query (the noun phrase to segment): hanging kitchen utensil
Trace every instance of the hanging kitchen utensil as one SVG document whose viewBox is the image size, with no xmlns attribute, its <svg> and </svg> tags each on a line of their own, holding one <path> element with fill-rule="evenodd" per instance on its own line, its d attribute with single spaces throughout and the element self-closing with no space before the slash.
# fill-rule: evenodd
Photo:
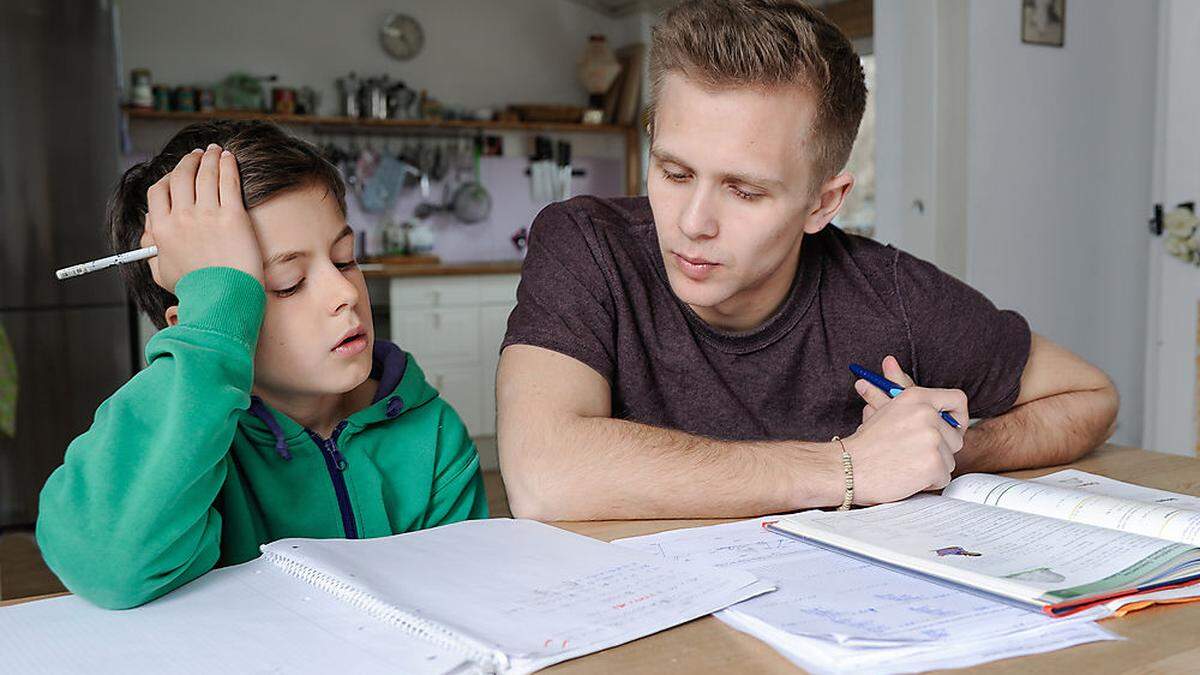
<svg viewBox="0 0 1200 675">
<path fill-rule="evenodd" d="M 416 166 L 423 174 L 428 175 L 432 173 L 436 160 L 437 151 L 434 145 L 427 141 L 422 141 L 418 149 Z"/>
<path fill-rule="evenodd" d="M 459 186 L 464 183 L 461 173 L 470 169 L 470 159 L 464 139 L 460 137 L 452 140 L 447 146 L 446 150 L 447 172 L 443 186 L 443 193 L 441 202 L 438 206 L 440 211 L 453 212 L 454 197 Z"/>
<path fill-rule="evenodd" d="M 445 143 L 438 143 L 435 147 L 434 161 L 430 173 L 432 179 L 439 182 L 446 178 L 449 168 L 449 159 L 447 149 Z"/>
<path fill-rule="evenodd" d="M 467 224 L 480 222 L 487 219 L 490 214 L 492 206 L 491 196 L 481 181 L 481 144 L 478 140 L 474 145 L 474 175 L 473 180 L 466 182 L 456 190 L 453 200 L 453 212 L 456 218 Z"/>
<path fill-rule="evenodd" d="M 397 159 L 405 164 L 416 168 L 419 163 L 419 146 L 415 145 L 411 140 L 406 140 Z M 421 174 L 419 170 L 406 172 L 404 179 L 404 188 L 414 187 L 419 184 Z"/>
<path fill-rule="evenodd" d="M 365 182 L 360 199 L 361 205 L 364 211 L 372 213 L 382 212 L 390 209 L 402 186 L 407 167 L 390 155 L 385 154 L 379 160 L 373 172 Z"/>
</svg>

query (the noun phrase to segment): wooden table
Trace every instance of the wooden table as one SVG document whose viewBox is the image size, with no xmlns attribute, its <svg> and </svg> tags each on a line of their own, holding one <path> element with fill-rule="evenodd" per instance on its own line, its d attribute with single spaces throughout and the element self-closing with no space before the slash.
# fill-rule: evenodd
<svg viewBox="0 0 1200 675">
<path fill-rule="evenodd" d="M 1200 603 L 1149 608 L 1125 617 L 1106 620 L 1101 625 L 1128 640 L 1087 644 L 1051 653 L 1010 659 L 976 667 L 971 670 L 982 673 L 1185 673 L 1200 671 Z M 618 647 L 552 667 L 545 672 L 578 674 L 639 673 L 798 673 L 798 669 L 764 643 L 728 627 L 710 616 Z M 1125 481 L 1200 496 L 1200 460 L 1108 444 L 1071 467 Z M 667 530 L 729 522 L 722 520 L 664 520 L 660 521 L 612 521 L 556 523 L 562 528 L 604 540 L 655 533 Z M 1054 468 L 1010 473 L 1014 477 L 1029 478 L 1064 468 Z M 0 606 L 40 599 L 27 598 L 0 602 Z"/>
<path fill-rule="evenodd" d="M 1154 607 L 1124 617 L 1105 620 L 1102 626 L 1129 639 L 1082 645 L 1060 651 L 993 662 L 971 669 L 983 673 L 1136 673 L 1200 673 L 1200 603 L 1185 605 Z M 578 674 L 591 673 L 796 673 L 800 670 L 764 643 L 733 629 L 710 616 L 609 650 L 557 665 L 545 672 Z M 1200 496 L 1200 460 L 1108 444 L 1070 467 L 1146 486 Z M 582 523 L 556 523 L 566 529 L 600 539 L 607 540 L 730 521 L 711 520 L 677 521 L 613 521 Z M 1017 478 L 1030 478 L 1062 469 L 1063 467 L 1009 473 Z"/>
</svg>

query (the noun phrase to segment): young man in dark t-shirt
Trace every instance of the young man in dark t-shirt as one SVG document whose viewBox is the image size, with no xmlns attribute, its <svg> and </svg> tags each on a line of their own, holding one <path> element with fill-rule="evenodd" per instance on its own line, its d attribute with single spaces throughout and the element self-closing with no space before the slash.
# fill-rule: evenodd
<svg viewBox="0 0 1200 675">
<path fill-rule="evenodd" d="M 845 37 L 816 10 L 785 0 L 707 0 L 681 3 L 655 28 L 652 49 L 651 165 L 647 198 L 605 199 L 582 197 L 548 207 L 536 219 L 498 371 L 498 438 L 503 472 L 514 515 L 544 519 L 728 517 L 890 501 L 946 485 L 953 471 L 995 471 L 1072 461 L 1110 436 L 1117 409 L 1117 394 L 1104 373 L 1034 332 L 1016 312 L 998 310 L 982 295 L 921 259 L 829 226 L 855 181 L 843 170 L 864 108 L 862 67 Z M 895 400 L 850 374 L 847 364 L 862 363 L 909 388 Z M 952 413 L 962 429 L 946 424 L 939 412 Z"/>
</svg>

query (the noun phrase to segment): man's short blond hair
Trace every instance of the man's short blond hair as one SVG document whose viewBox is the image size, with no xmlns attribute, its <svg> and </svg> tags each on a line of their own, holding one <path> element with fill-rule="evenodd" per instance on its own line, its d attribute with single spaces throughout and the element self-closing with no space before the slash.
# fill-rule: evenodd
<svg viewBox="0 0 1200 675">
<path fill-rule="evenodd" d="M 796 0 L 685 0 L 668 11 L 652 31 L 650 58 L 651 98 L 647 113 L 653 137 L 654 110 L 666 73 L 674 72 L 712 88 L 803 86 L 816 97 L 818 109 L 810 133 L 810 154 L 814 186 L 838 173 L 847 163 L 862 117 L 867 95 L 862 65 L 846 36 L 819 11 Z"/>
</svg>

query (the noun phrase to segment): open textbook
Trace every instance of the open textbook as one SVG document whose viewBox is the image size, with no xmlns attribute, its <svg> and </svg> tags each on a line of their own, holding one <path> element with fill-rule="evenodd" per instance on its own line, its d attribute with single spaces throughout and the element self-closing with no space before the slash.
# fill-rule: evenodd
<svg viewBox="0 0 1200 675">
<path fill-rule="evenodd" d="M 618 540 L 614 543 L 651 553 L 668 560 L 744 570 L 779 588 L 773 592 L 747 600 L 715 614 L 720 621 L 758 638 L 807 671 L 824 675 L 870 672 L 879 675 L 975 665 L 999 659 L 1066 648 L 1080 643 L 1119 639 L 1088 619 L 1093 612 L 1081 612 L 1067 619 L 1054 619 L 1041 613 L 909 575 L 766 530 L 762 525 L 778 517 L 767 517 Z"/>
<path fill-rule="evenodd" d="M 141 608 L 119 611 L 102 610 L 76 597 L 49 599 L 0 609 L 0 646 L 5 672 L 268 672 L 437 673 L 480 672 L 523 673 L 619 644 L 695 619 L 772 589 L 747 572 L 672 562 L 531 521 L 495 519 L 464 522 L 392 537 L 356 540 L 285 539 L 262 546 L 263 556 L 248 563 L 217 570 Z"/>
<path fill-rule="evenodd" d="M 808 511 L 784 517 L 770 526 L 772 530 L 898 568 L 1041 609 L 1050 616 L 1063 616 L 1098 605 L 1117 612 L 1126 605 L 1200 597 L 1200 499 L 1124 483 L 1072 469 L 1029 481 L 974 473 L 956 478 L 940 495 L 921 494 L 900 502 L 845 512 Z"/>
</svg>

